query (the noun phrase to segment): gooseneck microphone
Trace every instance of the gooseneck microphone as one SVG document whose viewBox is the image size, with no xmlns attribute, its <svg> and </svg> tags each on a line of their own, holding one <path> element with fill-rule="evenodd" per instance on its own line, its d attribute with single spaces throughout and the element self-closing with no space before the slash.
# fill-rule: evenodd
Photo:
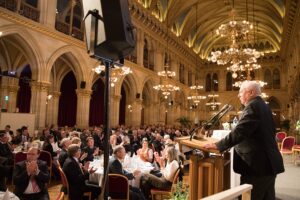
<svg viewBox="0 0 300 200">
<path fill-rule="evenodd" d="M 225 114 L 231 110 L 232 110 L 233 106 L 228 104 L 225 104 L 220 110 L 219 112 L 215 114 L 212 118 L 201 127 L 201 126 L 194 129 L 190 132 L 190 139 L 191 141 L 195 133 L 196 132 L 200 129 L 198 128 L 202 128 L 202 127 L 206 130 L 208 130 L 214 127 Z"/>
</svg>

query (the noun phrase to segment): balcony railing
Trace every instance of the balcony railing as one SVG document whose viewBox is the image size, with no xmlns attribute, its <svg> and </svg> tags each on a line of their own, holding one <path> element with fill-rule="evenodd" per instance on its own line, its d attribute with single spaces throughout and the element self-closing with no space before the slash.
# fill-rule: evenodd
<svg viewBox="0 0 300 200">
<path fill-rule="evenodd" d="M 56 30 L 63 33 L 67 35 L 70 35 L 76 38 L 76 39 L 83 40 L 84 38 L 84 34 L 82 30 L 75 27 L 72 28 L 72 34 L 70 34 L 70 24 L 67 23 L 59 20 L 56 20 L 55 26 Z"/>
<path fill-rule="evenodd" d="M 17 5 L 16 0 L 0 0 L 0 7 L 2 7 L 12 11 L 15 12 L 17 8 Z"/>
<path fill-rule="evenodd" d="M 39 9 L 21 1 L 22 0 L 0 0 L 0 7 L 2 7 L 14 12 L 16 12 L 25 17 L 37 22 L 39 22 L 40 13 Z"/>
<path fill-rule="evenodd" d="M 39 22 L 40 12 L 38 9 L 30 5 L 23 2 L 22 1 L 19 13 L 23 16 L 37 22 Z"/>
</svg>

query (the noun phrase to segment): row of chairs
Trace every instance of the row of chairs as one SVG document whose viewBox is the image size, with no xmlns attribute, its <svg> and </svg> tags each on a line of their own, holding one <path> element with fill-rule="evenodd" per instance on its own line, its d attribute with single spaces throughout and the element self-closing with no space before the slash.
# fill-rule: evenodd
<svg viewBox="0 0 300 200">
<path fill-rule="evenodd" d="M 127 177 L 124 176 L 119 174 L 109 174 L 108 177 L 109 186 L 108 184 L 109 197 L 110 196 L 112 200 L 114 199 L 123 200 L 129 200 L 129 185 Z M 164 190 L 160 189 L 151 189 L 152 200 L 158 199 L 157 198 L 157 197 L 161 197 L 159 199 L 171 198 L 172 193 L 173 193 L 177 183 L 178 183 L 180 171 L 182 169 L 178 169 L 175 174 L 171 189 Z M 62 192 L 58 195 L 57 200 L 69 200 L 68 196 L 69 186 L 68 180 L 59 163 L 57 163 L 58 168 L 60 175 L 63 187 L 65 188 L 66 193 Z M 89 200 L 91 200 L 91 192 L 86 192 L 83 196 L 87 196 Z"/>
<path fill-rule="evenodd" d="M 280 151 L 282 155 L 282 156 L 287 155 L 292 155 L 293 162 L 296 164 L 297 158 L 297 154 L 299 154 L 300 150 L 300 145 L 296 145 L 295 142 L 295 137 L 293 136 L 286 136 L 286 133 L 284 132 L 278 132 L 276 135 L 277 141 L 279 145 Z"/>
</svg>

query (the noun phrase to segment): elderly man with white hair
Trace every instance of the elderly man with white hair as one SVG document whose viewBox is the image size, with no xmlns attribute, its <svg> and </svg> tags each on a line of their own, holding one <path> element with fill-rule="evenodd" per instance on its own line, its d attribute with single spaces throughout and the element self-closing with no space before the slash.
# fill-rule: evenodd
<svg viewBox="0 0 300 200">
<path fill-rule="evenodd" d="M 241 174 L 241 184 L 247 183 L 253 185 L 253 188 L 251 192 L 251 200 L 275 200 L 275 180 L 277 174 L 284 172 L 284 168 L 283 161 L 277 146 L 275 138 L 275 126 L 271 110 L 261 97 L 261 92 L 260 85 L 254 81 L 246 81 L 242 83 L 238 96 L 241 102 L 245 107 L 238 123 L 234 129 L 223 139 L 216 143 L 206 145 L 206 148 L 217 149 L 222 152 L 234 146 L 234 151 L 233 168 L 235 172 Z"/>
</svg>

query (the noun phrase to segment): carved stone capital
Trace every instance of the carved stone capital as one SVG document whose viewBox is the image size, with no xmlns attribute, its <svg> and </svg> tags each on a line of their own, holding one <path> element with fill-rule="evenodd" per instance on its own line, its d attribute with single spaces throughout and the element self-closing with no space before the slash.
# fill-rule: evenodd
<svg viewBox="0 0 300 200">
<path fill-rule="evenodd" d="M 79 96 L 83 96 L 90 97 L 92 93 L 92 90 L 82 89 L 76 89 L 76 94 Z"/>
</svg>

